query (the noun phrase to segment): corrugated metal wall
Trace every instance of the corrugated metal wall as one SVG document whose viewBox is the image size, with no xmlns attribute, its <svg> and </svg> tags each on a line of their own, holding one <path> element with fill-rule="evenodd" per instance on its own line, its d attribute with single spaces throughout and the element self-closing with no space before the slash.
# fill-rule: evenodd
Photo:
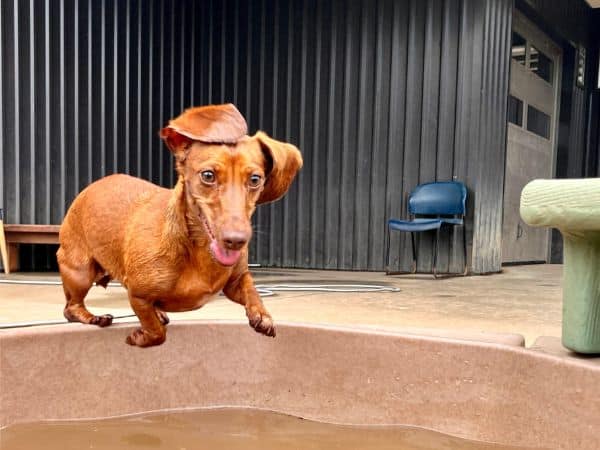
<svg viewBox="0 0 600 450">
<path fill-rule="evenodd" d="M 93 180 L 115 172 L 127 172 L 166 186 L 172 186 L 174 177 L 172 160 L 157 136 L 158 129 L 171 117 L 190 105 L 207 102 L 206 88 L 200 89 L 205 69 L 197 64 L 195 56 L 205 43 L 205 35 L 195 16 L 202 18 L 200 2 L 93 0 L 2 0 L 0 4 L 0 103 L 1 199 L 8 223 L 60 223 L 68 206 L 77 193 Z M 26 268 L 55 268 L 54 249 L 47 246 L 22 246 L 22 265 Z"/>
<path fill-rule="evenodd" d="M 475 269 L 478 273 L 494 272 L 500 269 L 502 261 L 501 249 L 502 241 L 503 194 L 506 153 L 506 106 L 509 83 L 511 26 L 512 22 L 512 2 L 487 0 L 485 11 L 485 19 L 481 41 L 483 59 L 481 65 L 481 92 L 479 108 L 479 122 L 477 126 L 478 137 L 475 141 L 477 147 L 469 157 L 477 171 L 474 184 L 475 198 L 475 211 L 473 245 L 473 258 Z"/>
<path fill-rule="evenodd" d="M 385 223 L 388 218 L 405 216 L 407 194 L 418 182 L 455 179 L 465 181 L 470 188 L 468 238 L 474 242 L 473 271 L 488 272 L 500 269 L 500 240 L 505 141 L 505 105 L 508 86 L 508 47 L 512 4 L 510 0 L 315 1 L 227 1 L 9 0 L 0 2 L 1 52 L 2 66 L 0 84 L 3 205 L 9 222 L 58 224 L 74 195 L 92 180 L 112 172 L 128 172 L 167 186 L 173 182 L 172 162 L 155 135 L 162 124 L 189 105 L 233 101 L 247 118 L 251 131 L 262 128 L 277 138 L 298 144 L 304 154 L 305 166 L 294 186 L 282 202 L 259 208 L 252 250 L 256 261 L 269 266 L 381 270 L 384 265 Z M 461 269 L 460 239 L 446 235 L 441 258 L 441 268 Z M 392 262 L 408 269 L 411 254 L 407 238 L 393 237 Z M 429 270 L 431 242 L 425 238 L 421 246 L 420 270 Z"/>
<path fill-rule="evenodd" d="M 217 101 L 232 101 L 241 107 L 252 129 L 262 128 L 277 137 L 297 143 L 304 153 L 305 167 L 292 191 L 279 203 L 259 210 L 253 248 L 258 262 L 267 265 L 322 268 L 380 270 L 384 265 L 386 219 L 405 216 L 407 193 L 419 182 L 456 179 L 465 181 L 471 189 L 470 215 L 477 218 L 474 230 L 469 222 L 469 241 L 473 235 L 480 245 L 472 265 L 477 273 L 500 270 L 500 232 L 505 143 L 505 105 L 508 86 L 508 47 L 512 8 L 511 1 L 383 1 L 273 2 L 217 2 L 210 11 L 213 49 L 212 82 Z M 447 270 L 451 254 L 451 270 L 459 270 L 462 263 L 460 239 L 446 235 L 441 264 Z M 391 260 L 406 270 L 411 263 L 408 237 L 393 236 Z M 423 239 L 419 269 L 431 269 L 431 240 Z M 230 66 L 240 79 L 225 77 Z"/>
<path fill-rule="evenodd" d="M 183 108 L 201 100 L 200 92 L 191 80 L 199 80 L 201 68 L 193 66 L 194 44 L 198 45 L 203 36 L 194 30 L 193 12 L 199 15 L 200 5 L 190 1 L 183 11 L 171 1 L 158 2 L 107 0 L 8 0 L 0 2 L 1 52 L 1 144 L 3 160 L 3 201 L 9 223 L 60 223 L 67 207 L 78 192 L 91 181 L 113 172 L 128 172 L 164 185 L 171 185 L 173 181 L 172 161 L 157 137 L 159 127 Z M 197 37 L 196 41 L 188 39 L 187 33 Z"/>
</svg>

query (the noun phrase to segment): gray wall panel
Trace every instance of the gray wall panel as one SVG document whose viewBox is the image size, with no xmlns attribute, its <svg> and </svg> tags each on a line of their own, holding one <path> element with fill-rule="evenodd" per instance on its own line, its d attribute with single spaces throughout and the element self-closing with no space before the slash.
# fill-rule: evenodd
<svg viewBox="0 0 600 450">
<path fill-rule="evenodd" d="M 453 177 L 466 183 L 469 190 L 467 201 L 467 214 L 469 218 L 467 222 L 467 234 L 469 244 L 472 239 L 475 198 L 477 194 L 473 189 L 473 183 L 476 181 L 472 175 L 473 166 L 477 167 L 472 158 L 471 150 L 474 139 L 474 132 L 477 128 L 478 115 L 474 110 L 474 105 L 479 96 L 478 94 L 474 100 L 472 92 L 480 88 L 476 82 L 474 38 L 476 39 L 474 32 L 478 2 L 471 2 L 465 1 L 462 6 L 459 26 L 458 65 L 456 96 L 455 136 L 453 162 Z M 456 252 L 452 255 L 456 258 L 460 253 Z"/>
<path fill-rule="evenodd" d="M 437 157 L 436 178 L 442 180 L 452 179 L 454 172 L 454 163 L 453 159 L 455 151 L 454 143 L 456 119 L 456 106 L 458 62 L 458 53 L 460 17 L 460 7 L 445 1 L 443 8 L 441 30 L 441 46 L 439 104 L 438 118 L 439 122 L 437 141 Z M 440 263 L 444 266 L 450 264 L 451 271 L 459 271 L 462 252 L 462 243 L 460 239 L 460 234 L 455 234 L 453 238 L 443 237 L 440 249 Z"/>
<path fill-rule="evenodd" d="M 343 120 L 342 137 L 336 150 L 340 153 L 341 174 L 340 181 L 341 190 L 339 200 L 340 216 L 339 229 L 337 234 L 325 237 L 321 235 L 320 241 L 329 238 L 338 239 L 338 267 L 352 267 L 353 253 L 352 245 L 347 245 L 354 240 L 354 200 L 356 189 L 364 186 L 358 186 L 355 179 L 356 173 L 356 162 L 355 158 L 356 152 L 358 104 L 358 68 L 360 67 L 359 50 L 357 39 L 360 24 L 361 2 L 350 2 L 345 12 L 344 52 L 345 56 L 344 67 L 344 88 L 343 97 L 338 100 L 343 103 L 342 122 Z M 334 151 L 332 148 L 327 151 Z"/>
<path fill-rule="evenodd" d="M 475 209 L 477 213 L 475 217 L 473 243 L 473 260 L 477 262 L 478 270 L 483 273 L 496 271 L 501 264 L 501 236 L 503 192 L 503 176 L 498 178 L 498 171 L 504 172 L 506 137 L 505 128 L 494 126 L 506 118 L 506 94 L 508 90 L 508 77 L 510 58 L 510 43 L 511 13 L 510 2 L 498 2 L 494 0 L 487 0 L 482 43 L 484 47 L 482 81 L 483 91 L 479 108 L 480 115 L 478 148 L 473 157 L 478 161 L 475 188 Z"/>
<path fill-rule="evenodd" d="M 402 6 L 397 1 L 394 5 L 391 40 L 392 54 L 390 65 L 390 114 L 388 123 L 389 127 L 388 146 L 388 158 L 386 170 L 386 210 L 390 217 L 403 217 L 406 212 L 406 205 L 404 201 L 405 194 L 402 188 L 402 175 L 404 171 L 404 146 L 406 114 L 405 105 L 408 87 L 406 70 L 408 54 L 408 23 L 409 19 Z M 391 237 L 390 248 L 390 266 L 406 268 L 407 261 L 406 254 L 407 245 L 401 246 L 401 244 L 406 242 L 403 236 L 395 232 Z"/>
<path fill-rule="evenodd" d="M 326 119 L 327 129 L 327 136 L 324 142 L 329 150 L 324 163 L 325 167 L 324 182 L 321 193 L 324 189 L 325 202 L 323 215 L 325 222 L 323 230 L 325 236 L 330 237 L 324 241 L 325 252 L 324 261 L 327 267 L 337 267 L 339 259 L 339 226 L 341 216 L 339 206 L 339 199 L 342 191 L 341 180 L 340 144 L 343 138 L 343 123 L 342 119 L 344 110 L 342 102 L 335 99 L 341 99 L 344 92 L 344 85 L 343 81 L 345 61 L 344 46 L 344 40 L 345 18 L 343 14 L 335 14 L 331 5 L 332 12 L 329 16 L 331 20 L 331 51 L 329 57 L 329 68 L 328 93 L 326 97 L 328 104 L 328 115 Z"/>
<path fill-rule="evenodd" d="M 420 182 L 421 129 L 423 98 L 423 76 L 425 23 L 426 3 L 418 0 L 412 0 L 409 7 L 408 40 L 408 51 L 406 71 L 406 81 L 407 87 L 405 109 L 405 129 L 403 150 L 404 160 L 402 179 L 403 197 L 403 215 L 406 215 L 407 207 L 407 196 L 411 189 Z M 417 270 L 426 270 L 430 265 L 431 251 L 420 251 L 421 257 L 418 262 Z M 408 235 L 404 233 L 401 253 L 406 256 L 410 251 L 410 240 Z M 423 245 L 423 238 L 419 243 L 422 250 L 430 248 L 431 235 L 424 235 L 425 245 Z M 405 265 L 409 262 L 409 258 L 404 257 Z"/>
<path fill-rule="evenodd" d="M 386 192 L 389 188 L 387 177 L 387 168 L 389 161 L 388 137 L 390 133 L 390 124 L 388 119 L 390 115 L 390 99 L 386 93 L 390 92 L 391 75 L 390 64 L 392 57 L 392 44 L 393 2 L 389 1 L 383 1 L 378 4 L 375 63 L 375 97 L 373 101 L 373 159 L 374 163 L 371 172 L 371 181 L 370 194 L 371 204 L 369 218 L 369 267 L 384 266 L 385 241 L 378 237 L 385 235 L 387 225 Z M 378 182 L 374 180 L 382 180 Z"/>
</svg>

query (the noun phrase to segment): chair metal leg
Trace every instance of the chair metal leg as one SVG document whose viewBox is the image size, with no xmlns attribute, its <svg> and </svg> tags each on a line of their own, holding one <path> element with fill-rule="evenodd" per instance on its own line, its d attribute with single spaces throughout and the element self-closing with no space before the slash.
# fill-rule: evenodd
<svg viewBox="0 0 600 450">
<path fill-rule="evenodd" d="M 415 241 L 414 232 L 411 232 L 411 236 L 412 252 L 413 260 L 412 264 L 411 271 L 412 274 L 416 273 L 417 267 L 417 254 Z"/>
<path fill-rule="evenodd" d="M 435 239 L 435 243 L 433 251 L 433 274 L 434 278 L 438 278 L 437 269 L 437 259 L 439 248 L 438 250 L 439 244 L 439 236 L 441 227 L 436 229 Z"/>
<path fill-rule="evenodd" d="M 385 266 L 385 272 L 386 274 L 390 274 L 389 260 L 391 240 L 391 231 L 389 227 L 388 226 L 387 239 L 386 247 Z"/>
<path fill-rule="evenodd" d="M 464 265 L 463 276 L 465 276 L 468 274 L 467 253 L 466 229 L 466 224 L 463 222 L 462 226 L 463 242 L 463 257 Z"/>
</svg>

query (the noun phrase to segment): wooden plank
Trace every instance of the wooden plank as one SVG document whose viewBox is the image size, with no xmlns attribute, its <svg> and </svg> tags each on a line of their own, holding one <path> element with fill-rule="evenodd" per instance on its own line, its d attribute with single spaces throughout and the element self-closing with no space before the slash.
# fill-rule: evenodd
<svg viewBox="0 0 600 450">
<path fill-rule="evenodd" d="M 38 244 L 59 244 L 58 233 L 33 233 L 35 234 L 24 232 L 13 232 L 9 233 L 6 233 L 6 242 L 11 243 Z"/>
<path fill-rule="evenodd" d="M 60 229 L 60 225 L 47 225 L 25 224 L 4 224 L 4 229 L 7 234 L 10 233 L 53 233 L 58 234 Z"/>
<path fill-rule="evenodd" d="M 23 225 L 19 224 L 9 224 L 4 226 L 4 230 L 6 238 L 6 242 L 13 244 L 22 243 L 32 244 L 36 243 L 43 244 L 58 244 L 60 226 L 56 225 L 33 225 L 27 224 Z"/>
</svg>

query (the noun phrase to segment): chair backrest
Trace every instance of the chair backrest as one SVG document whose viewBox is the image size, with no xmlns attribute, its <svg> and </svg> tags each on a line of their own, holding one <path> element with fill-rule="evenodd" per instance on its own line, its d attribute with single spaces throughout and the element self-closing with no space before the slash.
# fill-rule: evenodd
<svg viewBox="0 0 600 450">
<path fill-rule="evenodd" d="M 408 207 L 409 214 L 416 215 L 465 215 L 466 211 L 466 205 L 467 189 L 463 183 L 451 181 L 452 182 L 436 182 L 421 184 L 414 189 L 409 196 Z"/>
</svg>

